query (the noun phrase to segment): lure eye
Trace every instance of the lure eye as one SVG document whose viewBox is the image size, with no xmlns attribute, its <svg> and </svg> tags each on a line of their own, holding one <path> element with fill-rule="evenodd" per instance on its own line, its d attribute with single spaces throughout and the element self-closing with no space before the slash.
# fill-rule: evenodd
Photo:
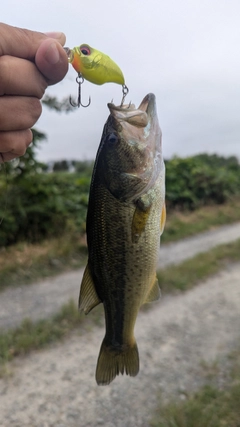
<svg viewBox="0 0 240 427">
<path fill-rule="evenodd" d="M 118 140 L 118 138 L 116 134 L 114 133 L 110 133 L 112 134 L 109 134 L 107 139 L 110 144 L 113 144 L 117 142 Z"/>
<path fill-rule="evenodd" d="M 87 56 L 91 54 L 89 53 L 91 53 L 89 48 L 86 46 L 82 46 L 80 49 L 82 53 L 82 54 Z"/>
</svg>

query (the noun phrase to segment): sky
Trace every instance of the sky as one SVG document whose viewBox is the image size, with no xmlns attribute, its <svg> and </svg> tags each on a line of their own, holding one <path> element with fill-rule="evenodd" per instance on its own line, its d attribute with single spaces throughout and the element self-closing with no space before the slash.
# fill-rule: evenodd
<svg viewBox="0 0 240 427">
<path fill-rule="evenodd" d="M 8 0 L 1 9 L 1 21 L 7 24 L 39 31 L 63 31 L 67 37 L 66 46 L 71 48 L 85 43 L 109 55 L 122 68 L 129 91 L 126 101 L 139 105 L 146 93 L 152 92 L 156 95 L 159 121 L 163 135 L 163 155 L 168 159 L 175 155 L 183 157 L 205 152 L 227 156 L 234 155 L 240 158 L 240 29 L 239 21 L 240 11 L 240 0 L 89 0 L 85 2 L 78 0 L 41 0 Z M 77 109 L 71 114 L 58 114 L 43 107 L 43 113 L 35 127 L 48 135 L 47 141 L 42 143 L 38 155 L 39 160 L 44 161 L 67 159 L 83 160 L 94 159 L 101 137 L 103 127 L 109 113 L 107 103 L 113 101 L 117 106 L 121 100 L 121 86 L 111 83 L 100 86 L 85 81 L 83 88 L 83 103 L 87 102 L 90 94 L 92 101 L 90 107 Z M 68 74 L 63 81 L 47 90 L 46 94 L 62 99 L 70 95 L 77 96 L 76 72 L 70 65 Z"/>
</svg>

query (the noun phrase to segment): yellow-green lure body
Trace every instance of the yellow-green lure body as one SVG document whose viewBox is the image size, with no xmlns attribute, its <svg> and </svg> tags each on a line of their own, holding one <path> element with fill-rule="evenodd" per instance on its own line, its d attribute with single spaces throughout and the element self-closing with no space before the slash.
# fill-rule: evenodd
<svg viewBox="0 0 240 427">
<path fill-rule="evenodd" d="M 123 74 L 121 70 L 118 66 L 110 57 L 103 53 L 93 48 L 86 44 L 83 44 L 78 47 L 71 48 L 69 55 L 69 61 L 77 72 L 82 74 L 83 78 L 95 84 L 101 85 L 108 82 L 111 82 L 123 85 L 125 84 L 125 80 Z"/>
</svg>

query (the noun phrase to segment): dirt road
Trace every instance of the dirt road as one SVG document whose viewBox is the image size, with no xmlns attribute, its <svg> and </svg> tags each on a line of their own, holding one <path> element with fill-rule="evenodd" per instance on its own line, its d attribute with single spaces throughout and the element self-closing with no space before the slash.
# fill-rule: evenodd
<svg viewBox="0 0 240 427">
<path fill-rule="evenodd" d="M 77 270 L 72 272 L 63 274 L 54 278 L 48 279 L 29 286 L 25 286 L 14 288 L 9 288 L 0 294 L 0 329 L 17 326 L 24 318 L 28 317 L 34 320 L 45 318 L 58 311 L 60 307 L 71 299 L 77 301 L 79 293 L 79 289 L 82 276 L 84 270 Z M 186 259 L 195 255 L 200 252 L 206 251 L 217 245 L 233 241 L 240 238 L 240 223 L 230 225 L 218 228 L 209 232 L 203 233 L 193 237 L 185 239 L 179 242 L 162 246 L 160 252 L 159 267 L 164 267 L 171 264 L 176 264 L 180 263 Z"/>
<path fill-rule="evenodd" d="M 167 396 L 184 395 L 201 385 L 203 380 L 203 361 L 210 362 L 218 358 L 220 366 L 224 358 L 239 341 L 240 335 L 240 265 L 229 265 L 228 271 L 224 271 L 208 281 L 183 295 L 163 298 L 161 302 L 154 305 L 152 310 L 141 313 L 137 321 L 136 336 L 138 343 L 141 363 L 139 375 L 135 378 L 125 376 L 116 378 L 110 386 L 98 387 L 94 379 L 95 366 L 100 344 L 104 333 L 103 328 L 97 327 L 92 330 L 76 333 L 65 341 L 45 350 L 16 361 L 11 368 L 14 376 L 0 381 L 0 425 L 4 427 L 95 427 L 99 426 L 110 427 L 147 427 L 157 401 L 157 396 L 160 390 L 163 397 Z"/>
<path fill-rule="evenodd" d="M 13 375 L 0 380 L 0 427 L 99 427 L 147 427 L 157 401 L 157 396 L 160 390 L 163 398 L 167 396 L 179 396 L 183 398 L 191 390 L 200 386 L 204 380 L 203 361 L 210 362 L 217 358 L 221 367 L 226 370 L 227 362 L 226 356 L 240 340 L 240 265 L 230 264 L 226 270 L 186 293 L 178 296 L 164 296 L 160 302 L 152 305 L 152 309 L 139 314 L 136 327 L 136 334 L 140 355 L 140 373 L 135 379 L 125 376 L 116 378 L 110 386 L 100 387 L 96 385 L 94 377 L 96 362 L 104 331 L 101 327 L 76 332 L 63 342 L 40 352 L 32 353 L 29 357 L 17 359 L 9 368 Z M 190 246 L 192 255 L 195 250 L 206 250 L 213 242 L 213 233 L 209 240 L 209 235 L 196 237 L 172 246 L 171 255 L 175 262 L 180 259 L 174 254 L 187 254 Z M 70 275 L 62 275 L 63 282 L 72 277 L 78 294 L 79 272 L 75 272 Z M 230 236 L 230 228 L 225 228 L 224 234 L 226 239 Z M 51 286 L 51 281 L 47 281 L 47 285 L 42 284 L 37 287 L 46 286 L 45 291 Z M 232 227 L 233 236 L 238 237 L 237 230 Z M 35 308 L 39 304 L 35 300 Z M 24 291 L 32 288 L 27 286 Z M 204 246 L 208 239 L 209 243 Z"/>
</svg>

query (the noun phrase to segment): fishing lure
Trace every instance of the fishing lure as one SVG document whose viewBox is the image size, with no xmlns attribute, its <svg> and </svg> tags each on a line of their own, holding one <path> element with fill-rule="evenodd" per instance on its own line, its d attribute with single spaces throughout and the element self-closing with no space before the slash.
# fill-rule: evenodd
<svg viewBox="0 0 240 427">
<path fill-rule="evenodd" d="M 87 107 L 91 104 L 91 99 L 89 96 L 89 102 L 85 106 L 82 102 L 81 87 L 85 79 L 95 84 L 100 85 L 109 82 L 111 82 L 122 85 L 122 97 L 121 106 L 122 106 L 126 96 L 129 91 L 125 83 L 124 75 L 118 65 L 107 55 L 93 48 L 86 44 L 83 44 L 78 47 L 74 47 L 73 49 L 67 48 L 69 47 L 64 48 L 68 56 L 69 62 L 78 73 L 76 80 L 78 87 L 78 97 L 77 102 L 72 101 L 70 96 L 70 104 L 75 107 Z"/>
</svg>

